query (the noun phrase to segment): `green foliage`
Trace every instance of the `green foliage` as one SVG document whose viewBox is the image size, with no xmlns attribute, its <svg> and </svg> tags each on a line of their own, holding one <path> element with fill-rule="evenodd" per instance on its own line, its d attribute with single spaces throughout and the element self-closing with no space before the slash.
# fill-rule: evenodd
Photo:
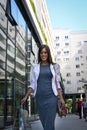
<svg viewBox="0 0 87 130">
<path fill-rule="evenodd" d="M 66 99 L 66 102 L 68 111 L 71 111 L 72 109 L 72 99 Z"/>
<path fill-rule="evenodd" d="M 31 5 L 36 18 L 39 26 L 42 34 L 46 43 L 47 43 L 47 39 L 42 27 L 37 15 L 36 9 L 34 4 L 33 0 L 30 0 Z"/>
</svg>

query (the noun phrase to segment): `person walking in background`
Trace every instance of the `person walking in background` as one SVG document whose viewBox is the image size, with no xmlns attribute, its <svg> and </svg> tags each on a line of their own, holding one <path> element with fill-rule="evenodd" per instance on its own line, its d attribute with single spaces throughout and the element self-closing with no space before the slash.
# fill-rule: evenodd
<svg viewBox="0 0 87 130">
<path fill-rule="evenodd" d="M 24 104 L 28 97 L 33 91 L 34 94 L 36 99 L 36 103 L 38 111 L 39 116 L 44 130 L 55 130 L 54 121 L 55 121 L 57 105 L 58 103 L 58 96 L 60 101 L 60 102 L 63 107 L 65 104 L 62 94 L 60 85 L 59 80 L 60 82 L 60 74 L 57 68 L 56 72 L 57 70 L 57 77 L 54 70 L 54 64 L 55 63 L 53 63 L 49 47 L 46 45 L 41 45 L 38 52 L 38 64 L 34 64 L 32 67 L 31 78 L 31 83 L 27 92 L 23 99 L 21 101 L 22 104 Z M 55 77 L 56 75 L 57 79 L 58 86 L 57 87 L 55 81 Z M 55 64 L 57 66 L 58 68 L 58 64 Z"/>
<path fill-rule="evenodd" d="M 83 118 L 85 118 L 84 106 L 86 99 L 84 97 L 82 102 L 83 110 Z"/>
<path fill-rule="evenodd" d="M 82 119 L 82 103 L 81 99 L 78 99 L 77 104 L 77 108 L 79 115 L 79 119 Z"/>
<path fill-rule="evenodd" d="M 85 120 L 86 122 L 87 120 L 87 102 L 85 97 L 82 103 L 83 107 L 83 112 Z"/>
</svg>

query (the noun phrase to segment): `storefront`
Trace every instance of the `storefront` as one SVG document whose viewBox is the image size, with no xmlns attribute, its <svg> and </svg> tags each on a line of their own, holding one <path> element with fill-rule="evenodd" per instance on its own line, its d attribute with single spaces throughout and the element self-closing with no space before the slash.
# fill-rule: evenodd
<svg viewBox="0 0 87 130">
<path fill-rule="evenodd" d="M 25 93 L 27 89 L 27 87 L 29 83 L 30 77 L 30 73 L 31 65 L 37 61 L 37 55 L 38 48 L 40 45 L 41 40 L 37 34 L 32 23 L 25 10 L 22 2 L 21 1 L 19 2 L 16 0 L 1 0 L 0 3 L 0 129 L 5 127 L 8 125 L 13 125 L 15 113 L 17 108 L 19 107 L 20 109 L 20 103 L 21 99 Z M 35 48 L 35 51 L 32 49 Z"/>
</svg>

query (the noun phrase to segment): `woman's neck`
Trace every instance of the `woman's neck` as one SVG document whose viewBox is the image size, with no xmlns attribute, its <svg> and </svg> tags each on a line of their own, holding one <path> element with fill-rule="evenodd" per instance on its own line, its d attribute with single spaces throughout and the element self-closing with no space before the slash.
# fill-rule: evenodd
<svg viewBox="0 0 87 130">
<path fill-rule="evenodd" d="M 41 64 L 43 65 L 47 65 L 48 63 L 48 61 L 42 61 Z"/>
</svg>

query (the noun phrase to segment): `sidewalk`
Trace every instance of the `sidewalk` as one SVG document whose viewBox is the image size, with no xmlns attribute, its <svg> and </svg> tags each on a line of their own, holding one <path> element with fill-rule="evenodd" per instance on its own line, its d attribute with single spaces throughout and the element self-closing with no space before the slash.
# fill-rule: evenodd
<svg viewBox="0 0 87 130">
<path fill-rule="evenodd" d="M 83 119 L 79 119 L 78 115 L 76 115 L 72 114 L 74 115 L 70 114 L 65 117 L 61 117 L 63 118 L 58 117 L 58 115 L 56 116 L 55 125 L 55 130 L 86 130 L 87 128 L 87 122 Z M 25 115 L 24 113 L 25 117 L 24 116 L 25 120 L 25 123 L 24 121 L 25 127 L 24 129 L 22 125 L 21 126 L 19 129 L 20 130 L 43 130 L 41 123 L 39 119 L 38 115 L 33 115 L 33 116 L 29 118 L 26 113 Z M 10 129 L 10 127 L 9 127 L 5 130 L 13 130 L 11 129 L 13 128 Z"/>
<path fill-rule="evenodd" d="M 56 115 L 55 126 L 55 130 L 86 130 L 87 128 L 87 122 L 83 119 L 79 119 L 78 115 L 68 115 L 65 117 L 61 118 L 57 116 Z M 30 122 L 31 126 L 31 129 L 34 130 L 43 130 L 40 120 L 35 120 L 37 121 L 32 121 Z"/>
</svg>

